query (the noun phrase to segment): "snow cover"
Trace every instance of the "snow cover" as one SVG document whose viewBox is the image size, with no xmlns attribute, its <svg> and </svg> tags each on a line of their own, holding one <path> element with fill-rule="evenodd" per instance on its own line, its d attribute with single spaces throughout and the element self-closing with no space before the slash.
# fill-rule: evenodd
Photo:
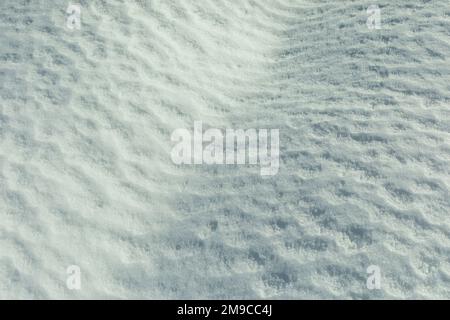
<svg viewBox="0 0 450 320">
<path fill-rule="evenodd" d="M 395 1 L 359 0 L 81 0 L 80 30 L 67 28 L 68 0 L 1 0 L 0 5 L 0 299 L 163 298 L 235 298 L 316 299 L 450 298 L 450 4 L 448 0 Z M 280 129 L 280 167 L 277 175 L 262 177 L 257 166 L 245 165 L 175 165 L 171 160 L 171 133 L 178 128 L 192 129 L 195 120 L 210 128 Z M 66 269 L 73 264 L 81 269 L 81 290 L 68 289 Z M 375 265 L 381 270 L 381 289 L 367 289 L 367 267 Z M 381 10 L 381 29 L 369 29 L 367 9 L 374 4 Z"/>
</svg>

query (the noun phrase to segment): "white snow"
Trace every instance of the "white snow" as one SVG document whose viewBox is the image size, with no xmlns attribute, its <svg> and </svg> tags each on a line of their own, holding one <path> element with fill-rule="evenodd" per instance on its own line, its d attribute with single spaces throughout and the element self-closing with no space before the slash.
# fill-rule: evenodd
<svg viewBox="0 0 450 320">
<path fill-rule="evenodd" d="M 0 5 L 0 299 L 163 298 L 308 298 L 313 299 L 450 298 L 450 6 L 448 0 L 419 1 L 243 0 L 81 0 L 81 30 L 69 30 L 66 25 L 67 0 L 1 0 Z M 178 128 L 192 128 L 194 121 L 202 121 L 205 127 L 280 129 L 280 170 L 274 177 L 261 177 L 255 166 L 190 166 L 173 164 L 170 158 L 172 132 Z M 382 275 L 381 290 L 367 290 L 367 267 L 378 265 Z M 73 265 L 81 267 L 81 290 L 68 290 L 66 268 Z M 382 29 L 369 30 L 366 24 L 368 6 L 380 6 Z"/>
</svg>

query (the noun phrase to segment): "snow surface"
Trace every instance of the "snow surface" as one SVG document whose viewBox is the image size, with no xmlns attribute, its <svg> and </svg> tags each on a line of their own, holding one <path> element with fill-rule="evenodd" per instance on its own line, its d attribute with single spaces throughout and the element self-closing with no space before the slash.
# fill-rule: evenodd
<svg viewBox="0 0 450 320">
<path fill-rule="evenodd" d="M 0 298 L 39 299 L 122 298 L 234 298 L 317 299 L 450 298 L 450 4 L 448 0 L 395 1 L 361 0 L 81 0 L 81 30 L 67 29 L 67 0 L 0 0 Z M 184 166 L 172 164 L 170 135 L 176 128 L 191 128 L 196 120 L 215 128 L 280 128 L 280 170 L 277 176 L 263 178 L 255 166 Z M 68 290 L 66 268 L 71 265 L 81 266 L 82 290 Z M 382 29 L 370 31 L 366 25 L 368 7 L 375 4 L 381 8 Z M 380 290 L 367 290 L 368 266 L 379 265 L 382 277 Z"/>
</svg>

